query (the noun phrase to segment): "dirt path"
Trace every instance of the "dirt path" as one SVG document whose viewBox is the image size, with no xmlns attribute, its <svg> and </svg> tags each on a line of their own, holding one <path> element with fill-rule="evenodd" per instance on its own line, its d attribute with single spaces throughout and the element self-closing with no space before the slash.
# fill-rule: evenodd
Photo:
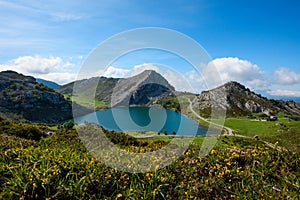
<svg viewBox="0 0 300 200">
<path fill-rule="evenodd" d="M 229 136 L 233 135 L 233 130 L 231 128 L 215 123 L 210 121 L 205 118 L 200 116 L 197 112 L 195 112 L 192 106 L 193 102 L 195 102 L 196 98 L 196 96 L 192 102 L 189 98 L 185 97 L 183 97 L 189 101 L 189 107 L 190 109 L 193 113 L 197 117 L 202 120 L 208 123 L 221 128 L 224 129 L 222 128 L 226 129 L 227 133 Z"/>
<path fill-rule="evenodd" d="M 189 104 L 189 107 L 193 114 L 200 119 L 210 124 L 213 124 L 215 126 L 226 129 L 228 137 L 229 136 L 233 136 L 242 138 L 255 139 L 252 137 L 236 134 L 233 134 L 233 130 L 231 128 L 215 123 L 210 121 L 205 118 L 200 116 L 197 112 L 195 112 L 192 106 L 193 102 L 195 102 L 197 97 L 194 98 L 192 102 L 188 97 L 183 97 L 188 100 Z M 262 142 L 268 146 L 270 147 L 279 150 L 280 152 L 283 148 L 279 146 L 275 146 L 275 145 L 271 143 L 266 141 L 260 140 Z"/>
</svg>

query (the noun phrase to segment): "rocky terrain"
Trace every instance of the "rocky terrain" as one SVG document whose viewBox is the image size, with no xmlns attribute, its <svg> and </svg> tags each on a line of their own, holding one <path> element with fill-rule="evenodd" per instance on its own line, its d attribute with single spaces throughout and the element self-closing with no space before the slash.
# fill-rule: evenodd
<svg viewBox="0 0 300 200">
<path fill-rule="evenodd" d="M 113 92 L 111 105 L 114 106 L 142 105 L 148 104 L 152 101 L 157 101 L 157 99 L 173 95 L 175 91 L 174 87 L 170 85 L 166 79 L 159 74 L 154 71 L 150 70 L 145 70 L 145 71 L 135 76 L 128 78 L 124 79 L 120 79 L 116 85 Z"/>
<path fill-rule="evenodd" d="M 73 108 L 80 111 L 76 114 L 81 115 L 92 111 L 91 109 L 87 109 L 77 104 L 88 101 L 89 105 L 80 104 L 93 109 L 93 100 L 87 98 L 94 94 L 97 102 L 108 107 L 140 105 L 144 106 L 156 104 L 160 104 L 169 109 L 180 111 L 180 107 L 175 96 L 176 91 L 168 82 L 164 77 L 152 70 L 147 70 L 137 75 L 127 78 L 116 78 L 96 77 L 73 82 L 63 86 L 59 87 L 56 91 L 39 82 L 33 77 L 27 76 L 11 71 L 0 72 L 0 115 L 10 118 L 27 121 L 36 122 L 56 123 L 72 118 L 72 104 L 71 100 L 73 100 Z M 204 91 L 198 95 L 194 95 L 193 107 L 204 117 L 209 117 L 212 109 L 217 110 L 226 110 L 228 116 L 246 116 L 255 113 L 263 113 L 269 116 L 274 115 L 280 112 L 290 115 L 300 116 L 300 104 L 293 101 L 273 100 L 262 96 L 253 92 L 249 89 L 237 82 L 230 82 L 209 91 Z M 73 95 L 73 89 L 75 83 L 77 87 L 77 91 Z M 96 86 L 96 91 L 93 91 L 93 85 Z"/>
<path fill-rule="evenodd" d="M 197 105 L 200 111 L 200 113 L 209 115 L 211 108 L 220 109 L 227 109 L 227 116 L 232 116 L 249 115 L 253 113 L 259 113 L 261 112 L 267 115 L 274 115 L 280 112 L 291 115 L 300 115 L 300 104 L 293 101 L 288 101 L 268 99 L 267 98 L 255 93 L 249 89 L 239 83 L 235 82 L 229 82 L 214 89 L 208 91 L 204 91 L 198 96 L 197 101 Z"/>
<path fill-rule="evenodd" d="M 72 102 L 65 99 L 63 96 L 52 89 L 42 84 L 36 82 L 36 79 L 32 77 L 19 74 L 13 71 L 5 71 L 0 73 L 0 115 L 4 116 L 8 118 L 34 122 L 52 123 L 56 123 L 64 121 L 72 118 Z M 87 110 L 75 104 L 75 108 L 82 109 L 83 113 Z"/>
<path fill-rule="evenodd" d="M 80 80 L 76 82 L 76 87 L 77 89 L 76 94 L 73 94 L 73 89 L 75 82 L 70 83 L 61 87 L 56 90 L 63 94 L 71 96 L 75 96 L 75 102 L 77 97 L 79 101 L 87 97 L 91 97 L 95 92 L 95 97 L 97 101 L 103 102 L 110 107 L 120 106 L 137 105 L 146 105 L 167 97 L 172 96 L 175 91 L 174 87 L 169 84 L 166 79 L 159 74 L 151 70 L 147 70 L 133 77 L 119 79 L 118 78 L 95 77 L 88 79 Z M 94 84 L 97 84 L 97 88 L 96 91 L 92 91 L 91 89 Z"/>
</svg>

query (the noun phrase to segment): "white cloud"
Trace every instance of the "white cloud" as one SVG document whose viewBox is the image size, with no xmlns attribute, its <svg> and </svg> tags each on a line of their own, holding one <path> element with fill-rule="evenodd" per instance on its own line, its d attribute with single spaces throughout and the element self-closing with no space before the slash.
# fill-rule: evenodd
<svg viewBox="0 0 300 200">
<path fill-rule="evenodd" d="M 104 71 L 103 76 L 108 77 L 124 77 L 130 70 L 118 68 L 111 66 L 110 66 Z"/>
<path fill-rule="evenodd" d="M 53 81 L 62 84 L 75 80 L 76 73 L 69 71 L 75 67 L 74 63 L 68 62 L 63 61 L 60 57 L 52 57 L 30 56 L 22 56 L 9 62 L 8 64 L 0 65 L 0 71 L 8 70 L 12 70 L 26 75 L 30 75 L 35 77 Z"/>
<path fill-rule="evenodd" d="M 203 79 L 200 73 L 199 73 L 194 70 L 192 70 L 185 73 L 185 74 L 188 79 L 194 82 L 202 82 L 203 80 Z"/>
<path fill-rule="evenodd" d="M 22 56 L 24 57 L 20 57 L 14 60 L 13 65 L 16 68 L 24 72 L 26 72 L 34 74 L 47 74 L 51 72 L 55 71 L 60 68 L 62 68 L 64 64 L 63 63 L 62 59 L 58 57 L 53 57 L 45 58 L 38 56 Z"/>
<path fill-rule="evenodd" d="M 151 70 L 156 71 L 156 72 L 161 74 L 177 91 L 190 91 L 195 92 L 192 88 L 192 87 L 188 82 L 185 76 L 165 66 L 151 63 L 145 63 L 143 64 L 134 66 L 133 69 L 125 76 L 128 77 L 133 76 L 141 73 L 145 70 Z"/>
<path fill-rule="evenodd" d="M 176 72 L 172 70 L 168 69 L 161 73 L 164 78 L 166 78 L 169 83 L 178 91 L 182 91 L 195 92 L 192 86 L 188 81 L 183 75 Z"/>
<path fill-rule="evenodd" d="M 64 72 L 59 72 L 55 73 L 43 74 L 35 76 L 37 78 L 41 78 L 47 80 L 53 81 L 60 84 L 64 84 L 74 81 L 76 79 L 77 75 L 76 73 Z"/>
<path fill-rule="evenodd" d="M 300 83 L 300 75 L 288 68 L 280 68 L 274 71 L 275 81 L 276 82 L 280 84 L 288 84 L 286 85 Z"/>
<path fill-rule="evenodd" d="M 267 91 L 267 93 L 273 96 L 281 96 L 296 97 L 300 97 L 300 91 L 295 90 L 291 90 L 275 89 L 277 90 L 273 90 Z"/>
<path fill-rule="evenodd" d="M 261 89 L 262 87 L 266 87 L 267 82 L 264 76 L 264 71 L 261 70 L 260 67 L 246 60 L 242 60 L 238 58 L 229 57 L 227 58 L 219 58 L 215 59 L 208 64 L 202 71 L 204 77 L 206 81 L 210 83 L 209 86 L 214 86 L 214 82 L 219 84 L 220 80 L 217 79 L 220 77 L 223 83 L 231 81 L 237 81 L 248 86 L 253 89 L 257 88 Z"/>
<path fill-rule="evenodd" d="M 131 71 L 129 75 L 132 76 L 139 74 L 146 70 L 152 70 L 158 72 L 159 72 L 159 67 L 151 63 L 146 63 L 139 65 L 135 65 L 133 68 L 132 73 Z"/>
<path fill-rule="evenodd" d="M 203 78 L 201 73 L 196 71 L 197 70 L 192 70 L 185 73 L 185 76 L 189 84 L 193 88 L 190 90 L 186 90 L 188 91 L 196 93 L 201 93 L 201 91 L 209 89 L 206 82 L 204 78 Z M 212 86 L 215 86 L 220 85 L 218 84 L 214 85 Z"/>
</svg>

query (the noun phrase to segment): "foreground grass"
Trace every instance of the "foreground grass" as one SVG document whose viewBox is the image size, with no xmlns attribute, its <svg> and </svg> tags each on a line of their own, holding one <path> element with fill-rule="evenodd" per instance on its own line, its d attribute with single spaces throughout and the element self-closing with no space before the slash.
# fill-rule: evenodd
<svg viewBox="0 0 300 200">
<path fill-rule="evenodd" d="M 281 152 L 265 146 L 256 140 L 229 137 L 220 137 L 216 146 L 207 156 L 202 159 L 198 158 L 199 150 L 204 138 L 198 137 L 187 151 L 174 163 L 162 169 L 143 174 L 126 173 L 115 170 L 94 159 L 85 149 L 75 131 L 63 131 L 53 136 L 36 141 L 8 135 L 2 133 L 0 140 L 1 151 L 0 156 L 0 199 L 128 199 L 264 199 L 281 199 L 286 198 L 297 199 L 299 195 L 300 157 L 298 153 L 286 150 Z M 130 150 L 132 146 L 136 146 L 135 151 L 140 152 L 161 148 L 167 143 L 163 141 L 145 140 L 138 140 L 127 135 L 119 133 L 114 133 L 109 136 L 111 140 L 124 148 Z"/>
</svg>

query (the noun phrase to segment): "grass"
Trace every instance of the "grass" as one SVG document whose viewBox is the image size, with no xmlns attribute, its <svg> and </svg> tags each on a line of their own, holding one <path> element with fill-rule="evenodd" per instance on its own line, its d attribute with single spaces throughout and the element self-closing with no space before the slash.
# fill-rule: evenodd
<svg viewBox="0 0 300 200">
<path fill-rule="evenodd" d="M 292 120 L 288 118 L 281 117 L 276 121 L 255 121 L 254 119 L 242 118 L 227 118 L 225 122 L 225 126 L 227 126 L 235 130 L 239 134 L 251 137 L 258 135 L 261 139 L 269 142 L 274 143 L 278 142 L 280 146 L 283 146 L 292 150 L 300 152 L 300 121 Z"/>
<path fill-rule="evenodd" d="M 156 136 L 157 134 L 156 132 L 148 131 L 130 131 L 125 133 L 133 137 L 143 137 L 152 136 Z"/>
<path fill-rule="evenodd" d="M 88 108 L 95 108 L 93 107 L 100 109 L 104 107 L 107 107 L 108 106 L 107 103 L 105 103 L 96 99 L 95 100 L 94 102 L 91 102 L 91 100 L 82 95 L 78 96 L 74 97 L 72 97 L 72 101 L 73 101 L 79 104 Z"/>
<path fill-rule="evenodd" d="M 82 143 L 75 130 L 68 131 L 64 130 L 58 130 L 56 135 L 38 140 L 31 140 L 9 135 L 9 129 L 0 135 L 0 145 L 1 149 L 0 156 L 0 199 L 272 199 L 297 199 L 299 195 L 300 179 L 300 157 L 298 152 L 286 150 L 280 151 L 267 147 L 261 142 L 246 138 L 220 137 L 216 145 L 206 157 L 198 158 L 199 152 L 204 137 L 197 137 L 189 148 L 173 163 L 167 167 L 146 173 L 133 173 L 121 172 L 106 166 L 91 156 Z M 167 144 L 170 139 L 164 141 L 159 138 L 143 140 L 134 138 L 126 134 L 113 132 L 107 132 L 107 136 L 115 143 L 127 151 L 140 152 L 152 151 L 161 148 Z"/>
<path fill-rule="evenodd" d="M 107 103 L 100 101 L 96 99 L 95 98 L 94 102 L 90 100 L 91 99 L 87 97 L 82 94 L 83 95 L 76 96 L 72 96 L 68 94 L 64 94 L 64 98 L 66 99 L 70 99 L 70 100 L 75 102 L 82 106 L 89 108 L 93 108 L 95 107 L 96 109 L 100 109 L 105 108 L 110 106 Z"/>
</svg>

